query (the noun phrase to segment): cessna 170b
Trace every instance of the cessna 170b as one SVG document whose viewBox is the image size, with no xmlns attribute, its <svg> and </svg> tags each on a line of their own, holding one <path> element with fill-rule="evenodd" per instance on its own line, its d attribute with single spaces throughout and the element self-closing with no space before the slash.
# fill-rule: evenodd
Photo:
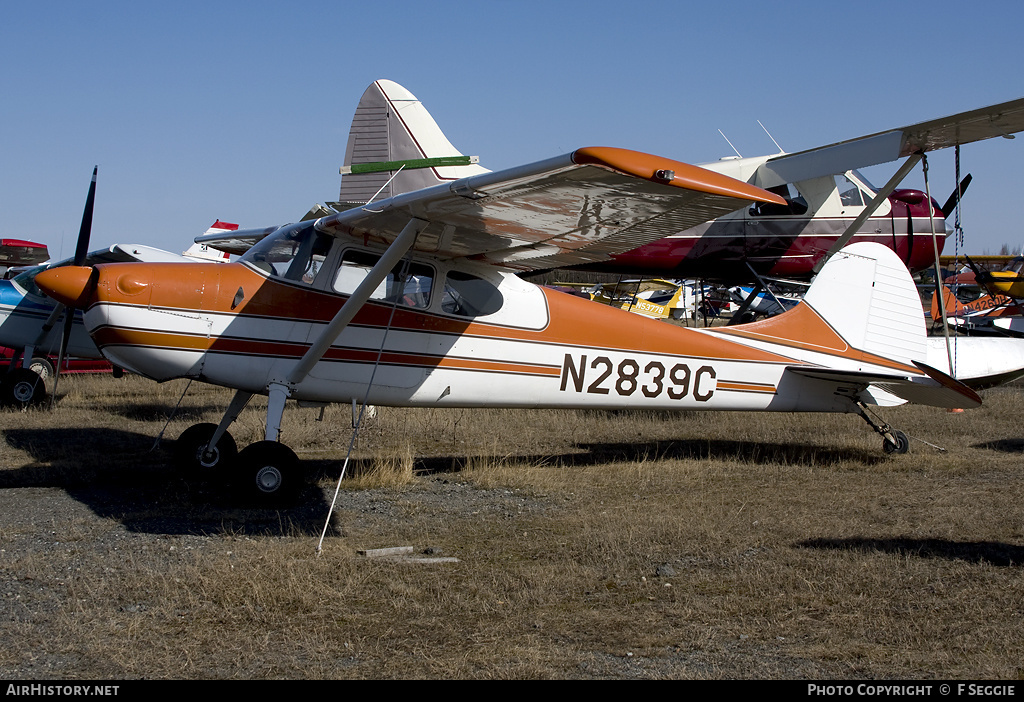
<svg viewBox="0 0 1024 702">
<path fill-rule="evenodd" d="M 176 454 L 189 467 L 230 471 L 255 495 L 274 499 L 294 493 L 302 475 L 296 454 L 279 441 L 281 418 L 288 399 L 317 403 L 352 402 L 389 406 L 743 410 L 859 413 L 882 437 L 885 451 L 907 451 L 907 436 L 868 417 L 864 405 L 912 402 L 941 407 L 975 408 L 982 401 L 970 387 L 920 362 L 927 354 L 923 316 L 917 290 L 898 255 L 878 243 L 853 244 L 827 262 L 799 306 L 774 318 L 737 327 L 701 329 L 677 327 L 534 285 L 518 276 L 519 272 L 603 261 L 674 232 L 692 228 L 752 202 L 785 205 L 783 197 L 722 175 L 662 157 L 609 147 L 589 147 L 547 160 L 499 172 L 481 172 L 274 230 L 232 264 L 123 263 L 55 268 L 38 274 L 36 284 L 59 302 L 83 310 L 88 331 L 111 362 L 159 381 L 187 377 L 237 390 L 219 425 L 197 423 L 176 440 Z M 266 438 L 239 451 L 227 430 L 254 394 L 267 394 Z"/>
</svg>

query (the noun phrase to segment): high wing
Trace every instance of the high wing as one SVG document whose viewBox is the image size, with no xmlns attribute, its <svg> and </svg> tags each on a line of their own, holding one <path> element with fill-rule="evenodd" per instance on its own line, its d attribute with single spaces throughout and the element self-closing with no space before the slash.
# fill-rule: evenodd
<svg viewBox="0 0 1024 702">
<path fill-rule="evenodd" d="M 412 219 L 422 223 L 413 249 L 442 258 L 473 258 L 520 270 L 539 270 L 607 260 L 614 255 L 727 214 L 749 201 L 784 203 L 782 199 L 759 188 L 692 165 L 634 151 L 605 147 L 587 147 L 562 156 L 511 169 L 480 174 L 393 197 L 319 219 L 316 225 L 321 232 L 389 245 Z"/>
<path fill-rule="evenodd" d="M 950 116 L 865 136 L 800 152 L 775 156 L 759 167 L 752 182 L 764 188 L 835 174 L 888 162 L 911 155 L 970 143 L 1000 136 L 1007 137 L 1024 129 L 1024 97 L 1015 100 Z"/>
<path fill-rule="evenodd" d="M 276 231 L 279 227 L 273 226 L 263 228 L 229 231 L 211 234 L 206 234 L 195 237 L 194 241 L 198 244 L 205 244 L 215 249 L 231 254 L 241 255 L 254 245 L 270 234 Z"/>
</svg>

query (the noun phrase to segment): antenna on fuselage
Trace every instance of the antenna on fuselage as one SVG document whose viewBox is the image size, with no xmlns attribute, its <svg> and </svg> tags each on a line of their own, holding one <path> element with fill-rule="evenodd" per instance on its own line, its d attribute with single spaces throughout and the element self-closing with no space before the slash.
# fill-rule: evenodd
<svg viewBox="0 0 1024 702">
<path fill-rule="evenodd" d="M 723 137 L 739 158 L 742 158 L 742 155 L 740 153 L 731 142 L 724 134 L 720 128 L 718 133 Z"/>
<path fill-rule="evenodd" d="M 761 122 L 759 119 L 757 122 L 769 137 L 778 149 L 780 153 L 785 153 L 784 149 L 783 149 L 770 133 L 767 129 Z"/>
</svg>

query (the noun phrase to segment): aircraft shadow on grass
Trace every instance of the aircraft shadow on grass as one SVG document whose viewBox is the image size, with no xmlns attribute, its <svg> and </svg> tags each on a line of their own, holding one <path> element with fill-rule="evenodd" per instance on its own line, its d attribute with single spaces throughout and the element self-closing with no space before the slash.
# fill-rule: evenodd
<svg viewBox="0 0 1024 702">
<path fill-rule="evenodd" d="M 1024 547 L 1001 542 L 979 541 L 957 541 L 945 539 L 929 539 L 902 537 L 880 538 L 850 537 L 848 538 L 819 538 L 799 542 L 797 546 L 809 548 L 870 552 L 878 551 L 903 555 L 951 560 L 959 560 L 975 563 L 986 563 L 1000 567 L 1024 567 Z"/>
<path fill-rule="evenodd" d="M 0 471 L 0 489 L 39 487 L 59 487 L 99 516 L 116 520 L 133 532 L 181 535 L 228 532 L 249 535 L 320 535 L 330 506 L 321 492 L 309 486 L 292 506 L 280 509 L 256 508 L 239 497 L 239 491 L 217 480 L 188 479 L 170 463 L 170 440 L 154 450 L 154 437 L 133 432 L 104 428 L 39 430 L 26 429 L 4 431 L 7 444 L 27 453 L 33 461 L 19 468 Z M 311 472 L 329 472 L 332 461 L 305 461 L 302 466 Z"/>
<path fill-rule="evenodd" d="M 58 487 L 101 517 L 116 519 L 131 531 L 166 534 L 208 534 L 226 530 L 247 535 L 320 534 L 330 506 L 323 491 L 309 485 L 292 506 L 280 509 L 257 508 L 240 497 L 238 491 L 220 481 L 190 479 L 171 466 L 169 440 L 154 450 L 154 437 L 128 431 L 107 428 L 77 429 L 12 429 L 5 432 L 7 444 L 28 454 L 33 461 L 17 469 L 0 471 L 0 488 Z M 674 460 L 734 460 L 757 464 L 826 465 L 850 459 L 871 465 L 888 460 L 874 452 L 809 445 L 721 440 L 687 439 L 625 443 L 579 443 L 580 451 L 549 455 L 518 456 L 509 460 L 531 465 L 587 466 L 623 462 Z M 466 464 L 466 454 L 418 458 L 414 469 L 423 474 L 458 472 Z M 318 479 L 337 480 L 343 462 L 336 460 L 304 460 L 301 465 L 311 482 Z M 372 459 L 350 461 L 348 471 L 351 476 L 371 466 Z"/>
<path fill-rule="evenodd" d="M 621 443 L 578 443 L 579 452 L 557 454 L 514 456 L 506 460 L 516 463 L 535 465 L 589 466 L 620 462 L 637 462 L 671 460 L 709 460 L 720 461 L 731 460 L 762 465 L 777 463 L 792 465 L 821 466 L 851 460 L 874 466 L 890 459 L 873 451 L 847 448 L 832 448 L 813 445 L 789 444 L 731 440 L 683 439 Z M 467 460 L 466 456 L 418 457 L 415 470 L 425 473 L 442 473 L 459 471 Z"/>
<path fill-rule="evenodd" d="M 1009 438 L 1007 439 L 1000 439 L 973 445 L 972 448 L 981 449 L 986 449 L 998 451 L 1006 453 L 1024 453 L 1024 439 L 1018 438 Z"/>
</svg>

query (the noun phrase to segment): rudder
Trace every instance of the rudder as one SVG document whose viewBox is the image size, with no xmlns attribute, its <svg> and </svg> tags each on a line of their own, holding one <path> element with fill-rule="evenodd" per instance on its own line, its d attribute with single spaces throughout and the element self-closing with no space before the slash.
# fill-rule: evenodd
<svg viewBox="0 0 1024 702">
<path fill-rule="evenodd" d="M 347 145 L 343 171 L 354 166 L 402 161 L 458 157 L 463 156 L 448 140 L 430 114 L 413 94 L 393 81 L 377 80 L 367 88 L 360 100 L 354 115 Z M 342 204 L 361 205 L 373 199 L 382 199 L 488 171 L 476 165 L 405 167 L 401 171 L 385 170 L 366 172 L 346 172 L 342 178 L 339 199 Z"/>
</svg>

